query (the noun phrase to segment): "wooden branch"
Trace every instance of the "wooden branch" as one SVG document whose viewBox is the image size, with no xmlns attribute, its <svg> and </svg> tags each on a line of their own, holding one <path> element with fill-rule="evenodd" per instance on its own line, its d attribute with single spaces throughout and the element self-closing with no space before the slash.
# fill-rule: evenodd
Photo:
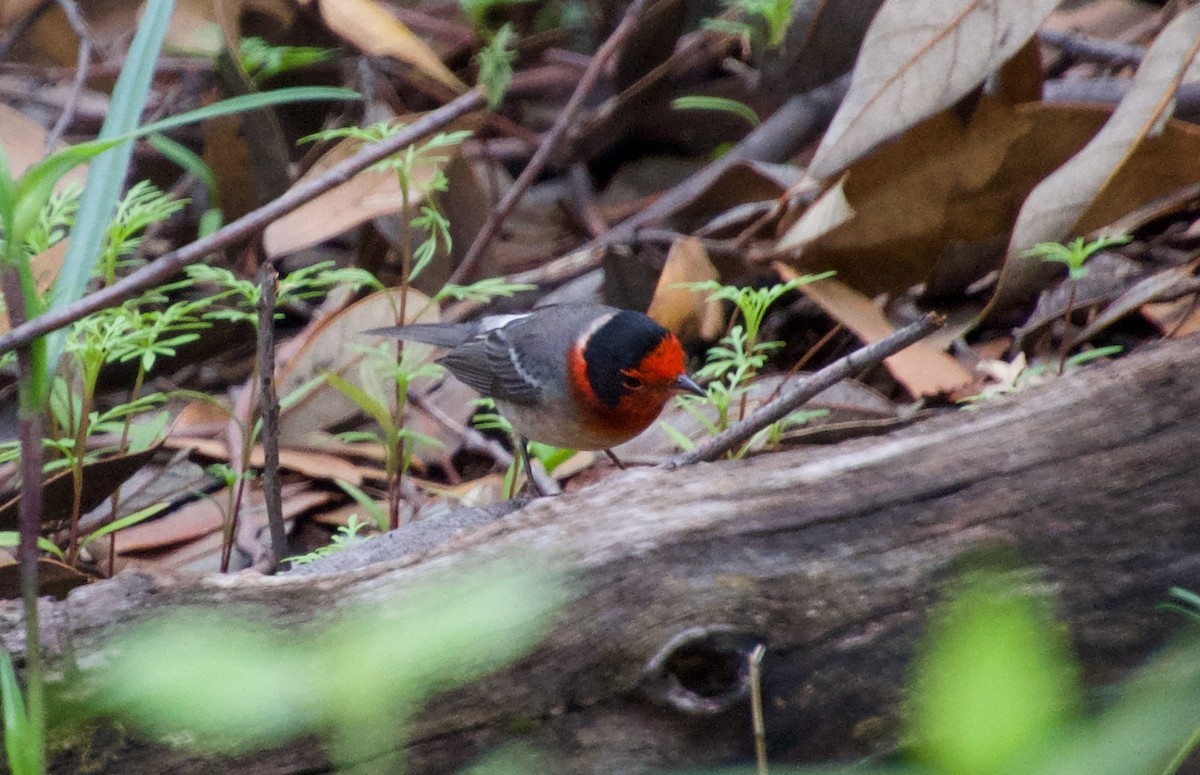
<svg viewBox="0 0 1200 775">
<path fill-rule="evenodd" d="M 1116 680 L 1158 644 L 1175 620 L 1154 610 L 1172 584 L 1200 590 L 1200 484 L 1194 469 L 1200 454 L 1200 352 L 1195 339 L 1167 344 L 1109 365 L 1091 367 L 974 412 L 953 411 L 886 437 L 681 469 L 628 471 L 578 492 L 536 501 L 514 513 L 472 528 L 434 549 L 338 574 L 321 576 L 168 578 L 128 572 L 44 606 L 47 648 L 93 664 L 103 651 L 103 637 L 135 619 L 184 604 L 249 605 L 283 626 L 302 625 L 343 603 L 395 593 L 432 572 L 474 567 L 487 557 L 530 548 L 564 557 L 576 576 L 579 594 L 538 651 L 507 671 L 433 701 L 410 731 L 409 760 L 412 772 L 449 773 L 478 754 L 510 740 L 526 741 L 559 757 L 548 771 L 609 773 L 754 760 L 746 679 L 737 667 L 760 641 L 768 647 L 762 663 L 766 741 L 772 764 L 879 753 L 895 743 L 901 686 L 930 607 L 967 558 L 983 549 L 1014 548 L 1050 586 L 1091 681 Z M 206 762 L 121 737 L 105 764 L 91 751 L 90 771 L 120 773 L 210 772 L 281 773 L 321 771 L 323 759 L 311 742 L 230 761 Z M 22 647 L 18 609 L 0 607 L 0 637 L 11 650 Z M 58 770 L 69 773 L 79 760 L 66 758 Z"/>
</svg>

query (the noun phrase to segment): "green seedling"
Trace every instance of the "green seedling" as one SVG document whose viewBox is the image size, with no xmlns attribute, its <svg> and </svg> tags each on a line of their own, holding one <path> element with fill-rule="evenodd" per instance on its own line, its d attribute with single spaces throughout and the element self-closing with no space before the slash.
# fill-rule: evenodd
<svg viewBox="0 0 1200 775">
<path fill-rule="evenodd" d="M 478 304 L 485 304 L 496 298 L 511 298 L 518 293 L 534 290 L 538 287 L 534 284 L 509 282 L 502 278 L 485 278 L 465 286 L 447 283 L 435 296 L 435 301 L 451 300 L 456 301 L 465 301 Z"/>
<path fill-rule="evenodd" d="M 370 527 L 368 523 L 360 521 L 357 514 L 351 514 L 348 518 L 346 524 L 339 526 L 331 537 L 330 543 L 306 554 L 285 558 L 284 562 L 290 563 L 294 566 L 309 564 L 319 559 L 345 550 L 369 540 L 374 536 L 359 534 L 364 530 Z"/>
<path fill-rule="evenodd" d="M 752 42 L 759 38 L 758 25 L 765 31 L 765 44 L 767 48 L 775 48 L 782 43 L 792 17 L 794 0 L 726 0 L 722 3 L 726 9 L 743 18 L 749 18 L 751 22 L 729 19 L 706 19 L 703 26 L 707 29 L 741 36 Z"/>
<path fill-rule="evenodd" d="M 1026 367 L 1023 353 L 1010 365 L 1002 365 L 1000 371 L 1007 372 L 998 384 L 990 385 L 979 393 L 959 399 L 959 403 L 964 404 L 964 409 L 974 409 L 984 402 L 1005 395 L 1013 394 L 1025 388 L 1045 381 L 1049 367 L 1043 364 Z M 1120 346 L 1112 345 L 1078 353 L 1066 359 L 1064 367 L 1067 372 L 1098 359 L 1118 356 L 1124 348 Z"/>
<path fill-rule="evenodd" d="M 1085 278 L 1088 274 L 1086 263 L 1096 253 L 1109 247 L 1126 244 L 1133 238 L 1128 235 L 1117 235 L 1113 236 L 1102 236 L 1088 243 L 1082 236 L 1069 243 L 1065 244 L 1049 242 L 1040 243 L 1025 251 L 1022 255 L 1041 259 L 1046 262 L 1063 264 L 1067 269 L 1069 279 L 1075 281 Z"/>
<path fill-rule="evenodd" d="M 1063 373 L 1066 367 L 1067 355 L 1072 345 L 1070 320 L 1073 316 L 1078 283 L 1089 275 L 1089 270 L 1086 264 L 1091 257 L 1101 250 L 1114 246 L 1128 243 L 1132 239 L 1129 235 L 1102 236 L 1088 243 L 1082 236 L 1067 244 L 1053 243 L 1040 243 L 1023 253 L 1023 256 L 1041 258 L 1044 262 L 1065 264 L 1070 284 L 1069 297 L 1064 314 L 1063 322 L 1064 326 L 1059 361 L 1059 375 Z"/>
<path fill-rule="evenodd" d="M 766 364 L 771 353 L 782 346 L 782 342 L 760 342 L 761 328 L 769 308 L 784 295 L 805 284 L 832 276 L 832 271 L 820 274 L 798 277 L 786 283 L 760 288 L 728 286 L 714 281 L 686 284 L 687 288 L 695 292 L 706 292 L 713 299 L 731 302 L 741 322 L 733 325 L 719 343 L 707 352 L 705 365 L 694 375 L 706 384 L 707 397 L 681 395 L 675 399 L 706 431 L 715 436 L 745 416 L 750 385 Z M 801 410 L 764 429 L 739 449 L 730 453 L 730 457 L 740 457 L 764 439 L 777 442 L 786 430 L 825 414 L 824 410 Z M 662 425 L 668 434 L 685 450 L 692 446 L 691 440 L 664 420 Z M 711 406 L 717 413 L 715 421 L 709 419 L 704 410 L 705 406 Z"/>
<path fill-rule="evenodd" d="M 516 34 L 511 23 L 506 23 L 489 37 L 487 44 L 477 54 L 479 84 L 483 87 L 489 107 L 494 110 L 500 106 L 513 79 L 513 65 L 517 58 L 516 43 Z"/>
<path fill-rule="evenodd" d="M 331 60 L 338 53 L 337 49 L 299 46 L 282 46 L 270 45 L 260 37 L 249 37 L 241 40 L 238 52 L 238 58 L 241 66 L 256 87 L 276 76 L 289 71 L 305 68 Z"/>
<path fill-rule="evenodd" d="M 409 146 L 402 151 L 371 166 L 374 171 L 390 171 L 396 175 L 401 197 L 400 217 L 401 221 L 401 280 L 399 286 L 399 303 L 395 311 L 395 322 L 398 326 L 410 319 L 407 307 L 410 285 L 432 261 L 439 251 L 449 254 L 451 247 L 449 222 L 436 206 L 433 196 L 448 189 L 449 181 L 443 170 L 450 158 L 448 154 L 472 134 L 468 130 L 436 134 L 422 143 Z M 402 431 L 412 369 L 404 365 L 404 343 L 398 340 L 393 344 L 384 346 L 393 348 L 396 369 L 389 376 L 394 395 L 389 426 L 384 431 L 385 438 L 400 445 L 400 449 L 388 451 L 388 459 L 400 463 L 397 467 L 389 468 L 388 499 L 390 528 L 395 529 L 400 525 L 401 483 L 411 461 L 411 450 L 404 448 L 408 437 Z M 376 142 L 391 136 L 403 128 L 402 123 L 387 121 L 364 127 L 348 127 L 323 131 L 306 137 L 300 141 L 348 139 L 362 144 Z M 426 235 L 417 245 L 413 244 L 414 227 Z M 413 206 L 418 199 L 422 203 L 418 209 Z M 343 389 L 336 381 L 333 386 Z"/>
</svg>

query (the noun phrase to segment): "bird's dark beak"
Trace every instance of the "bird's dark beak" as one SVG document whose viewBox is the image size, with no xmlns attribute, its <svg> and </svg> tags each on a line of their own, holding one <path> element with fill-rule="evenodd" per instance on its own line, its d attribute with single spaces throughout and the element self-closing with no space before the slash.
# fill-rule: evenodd
<svg viewBox="0 0 1200 775">
<path fill-rule="evenodd" d="M 691 377 L 686 374 L 682 374 L 677 379 L 675 385 L 676 389 L 686 392 L 701 396 L 707 396 L 707 392 L 696 383 Z"/>
</svg>

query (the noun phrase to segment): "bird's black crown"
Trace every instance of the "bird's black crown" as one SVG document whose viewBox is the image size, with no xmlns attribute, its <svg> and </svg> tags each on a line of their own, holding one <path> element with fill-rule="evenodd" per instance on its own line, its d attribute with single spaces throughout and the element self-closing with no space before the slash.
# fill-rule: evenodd
<svg viewBox="0 0 1200 775">
<path fill-rule="evenodd" d="M 620 311 L 590 336 L 584 350 L 584 359 L 587 369 L 587 378 L 596 397 L 607 406 L 615 407 L 629 391 L 629 378 L 622 373 L 635 368 L 660 345 L 669 332 L 646 315 L 630 311 Z"/>
</svg>

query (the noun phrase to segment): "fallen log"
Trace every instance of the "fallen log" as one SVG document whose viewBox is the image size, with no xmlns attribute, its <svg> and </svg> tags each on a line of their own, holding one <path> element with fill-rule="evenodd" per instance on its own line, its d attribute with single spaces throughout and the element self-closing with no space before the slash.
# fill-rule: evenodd
<svg viewBox="0 0 1200 775">
<path fill-rule="evenodd" d="M 538 650 L 501 673 L 436 699 L 407 735 L 411 771 L 446 774 L 495 746 L 517 739 L 558 756 L 553 771 L 611 773 L 744 761 L 753 755 L 743 657 L 758 642 L 768 646 L 763 664 L 769 749 L 773 762 L 813 761 L 878 753 L 895 744 L 899 702 L 912 652 L 931 606 L 968 556 L 995 548 L 1014 549 L 1050 588 L 1092 683 L 1116 680 L 1160 644 L 1174 621 L 1154 609 L 1171 585 L 1200 589 L 1200 478 L 1200 357 L 1193 339 L 1162 345 L 1107 365 L 1091 367 L 972 412 L 951 412 L 883 437 L 670 471 L 635 469 L 575 493 L 537 501 L 499 519 L 484 519 L 431 548 L 333 575 L 168 577 L 132 572 L 74 591 L 66 601 L 43 603 L 44 637 L 52 661 L 94 661 L 108 635 L 145 616 L 191 603 L 248 606 L 283 626 L 302 626 L 341 603 L 380 598 L 438 571 L 472 568 L 491 556 L 530 550 L 563 558 L 577 578 L 578 594 Z M 324 758 L 313 742 L 224 761 L 205 760 L 108 732 L 58 756 L 55 771 L 74 772 L 86 754 L 91 773 L 290 773 L 322 771 Z M 19 653 L 23 639 L 18 605 L 0 607 L 0 640 Z"/>
</svg>

